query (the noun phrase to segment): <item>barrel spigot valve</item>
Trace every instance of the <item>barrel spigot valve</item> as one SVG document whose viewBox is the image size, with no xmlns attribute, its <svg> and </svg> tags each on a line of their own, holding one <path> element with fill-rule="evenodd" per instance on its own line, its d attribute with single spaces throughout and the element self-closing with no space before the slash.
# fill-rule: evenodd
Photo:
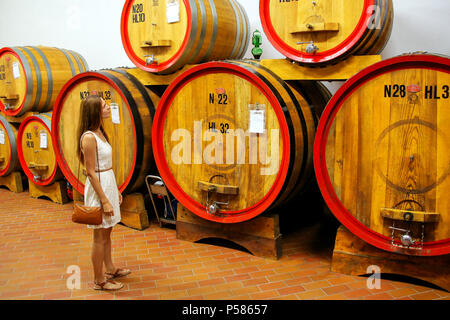
<svg viewBox="0 0 450 320">
<path fill-rule="evenodd" d="M 308 41 L 306 42 L 297 42 L 298 45 L 303 44 L 308 44 L 308 46 L 306 48 L 306 52 L 309 54 L 316 54 L 319 49 L 314 43 L 313 41 Z"/>
<path fill-rule="evenodd" d="M 155 64 L 159 63 L 157 61 L 157 57 L 156 59 L 153 53 L 152 55 L 147 55 L 143 56 L 146 57 L 146 65 L 150 65 L 155 63 Z"/>
<path fill-rule="evenodd" d="M 410 235 L 410 230 L 408 230 L 397 228 L 390 226 L 389 228 L 396 231 L 405 232 L 405 233 L 400 236 L 400 240 L 403 245 L 409 247 L 415 244 L 416 242 Z"/>
<path fill-rule="evenodd" d="M 207 213 L 214 215 L 218 213 L 221 208 L 220 209 L 220 205 L 223 205 L 228 206 L 229 203 L 219 202 L 213 202 L 212 204 L 208 204 L 206 208 L 207 209 Z"/>
</svg>

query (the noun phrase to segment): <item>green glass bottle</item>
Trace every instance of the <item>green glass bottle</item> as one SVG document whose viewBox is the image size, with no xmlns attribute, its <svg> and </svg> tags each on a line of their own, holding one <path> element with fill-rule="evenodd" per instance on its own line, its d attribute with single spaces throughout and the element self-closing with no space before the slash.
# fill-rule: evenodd
<svg viewBox="0 0 450 320">
<path fill-rule="evenodd" d="M 262 36 L 259 30 L 257 30 L 253 32 L 252 43 L 254 46 L 254 47 L 251 52 L 255 60 L 256 59 L 260 59 L 261 56 L 263 52 L 262 48 L 259 47 L 262 45 Z"/>
</svg>

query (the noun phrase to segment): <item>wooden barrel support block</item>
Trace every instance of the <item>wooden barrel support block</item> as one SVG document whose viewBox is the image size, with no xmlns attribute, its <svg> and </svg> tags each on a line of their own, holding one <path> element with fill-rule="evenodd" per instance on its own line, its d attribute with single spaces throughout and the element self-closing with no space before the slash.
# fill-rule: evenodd
<svg viewBox="0 0 450 320">
<path fill-rule="evenodd" d="M 125 51 L 134 64 L 140 69 L 150 72 L 165 74 L 174 72 L 188 64 L 195 64 L 213 60 L 238 59 L 243 57 L 250 41 L 250 25 L 246 12 L 239 2 L 235 0 L 174 0 L 169 5 L 167 1 L 135 0 L 127 0 L 123 9 L 121 21 L 121 35 Z"/>
<path fill-rule="evenodd" d="M 334 65 L 328 65 L 322 68 L 311 68 L 297 65 L 286 59 L 263 59 L 253 62 L 269 69 L 279 76 L 281 79 L 295 81 L 300 80 L 329 81 L 342 81 L 347 80 L 354 75 L 365 68 L 382 60 L 380 55 L 365 55 L 363 56 L 352 56 L 338 64 Z M 160 75 L 147 72 L 138 68 L 130 69 L 127 71 L 136 77 L 143 85 L 151 86 L 169 85 L 179 76 L 196 65 L 186 65 L 183 69 L 168 75 Z"/>
<path fill-rule="evenodd" d="M 26 179 L 20 172 L 13 172 L 6 176 L 0 176 L 0 186 L 3 186 L 7 188 L 12 192 L 16 193 L 20 193 L 24 192 L 26 185 L 25 183 Z"/>
<path fill-rule="evenodd" d="M 31 182 L 40 186 L 47 186 L 53 184 L 54 182 L 63 178 L 63 176 L 58 166 L 53 146 L 51 130 L 51 122 L 52 116 L 51 112 L 27 117 L 20 125 L 18 136 L 18 150 L 19 158 L 23 171 Z"/>
<path fill-rule="evenodd" d="M 450 255 L 446 255 L 433 257 L 423 257 L 409 256 L 387 252 L 379 249 L 368 244 L 353 234 L 344 227 L 340 226 L 337 233 L 330 271 L 350 275 L 367 275 L 369 267 L 374 266 L 379 267 L 381 273 L 401 275 L 423 280 L 436 285 L 448 291 L 450 290 L 450 272 L 448 267 L 450 264 Z M 372 268 L 369 272 L 373 272 Z"/>
<path fill-rule="evenodd" d="M 290 59 L 307 66 L 322 66 L 339 62 L 353 55 L 378 54 L 384 48 L 391 34 L 393 23 L 393 5 L 392 0 L 346 0 L 294 1 L 260 0 L 260 15 L 263 28 L 269 40 L 278 51 Z"/>
<path fill-rule="evenodd" d="M 65 181 L 57 181 L 53 183 L 46 185 L 39 185 L 34 182 L 34 180 L 29 180 L 29 193 L 32 198 L 38 198 L 45 197 L 49 199 L 55 203 L 62 204 L 68 203 L 69 201 L 67 194 L 67 185 Z"/>
<path fill-rule="evenodd" d="M 49 111 L 53 108 L 56 98 L 64 84 L 72 77 L 79 73 L 84 72 L 88 70 L 88 65 L 82 56 L 75 52 L 69 50 L 63 49 L 39 46 L 29 46 L 25 47 L 7 47 L 0 49 L 0 108 L 7 116 L 20 116 L 30 111 L 45 112 Z"/>
<path fill-rule="evenodd" d="M 195 242 L 203 239 L 214 238 L 225 239 L 236 243 L 250 251 L 255 256 L 277 260 L 282 256 L 282 250 L 281 243 L 282 237 L 279 226 L 279 214 L 261 215 L 252 220 L 235 224 L 223 224 L 206 220 L 199 217 L 188 210 L 178 202 L 176 227 L 177 229 L 177 239 L 186 241 Z"/>
<path fill-rule="evenodd" d="M 158 107 L 153 128 L 153 149 L 160 174 L 169 190 L 187 209 L 205 219 L 223 223 L 236 223 L 248 220 L 298 195 L 309 185 L 313 176 L 312 167 L 312 150 L 318 117 L 329 98 L 329 92 L 316 82 L 296 82 L 287 84 L 271 71 L 252 61 L 227 61 L 206 63 L 190 69 L 178 77 L 165 92 Z M 215 208 L 216 204 L 221 208 L 218 212 Z M 214 186 L 217 192 L 209 188 Z"/>
<path fill-rule="evenodd" d="M 160 98 L 144 86 L 134 77 L 126 72 L 126 68 L 83 73 L 71 79 L 62 90 L 55 105 L 52 121 L 52 138 L 58 163 L 66 178 L 74 188 L 83 194 L 86 177 L 83 173 L 84 168 L 82 164 L 78 175 L 79 162 L 77 152 L 78 138 L 77 133 L 80 115 L 80 101 L 93 93 L 100 96 L 112 107 L 117 110 L 117 114 L 104 120 L 104 128 L 109 138 L 109 142 L 113 149 L 113 169 L 120 192 L 130 193 L 143 186 L 145 176 L 151 173 L 154 168 L 151 141 L 152 121 L 156 106 Z"/>
<path fill-rule="evenodd" d="M 445 255 L 450 253 L 450 155 L 450 112 L 450 58 L 442 56 L 417 53 L 404 55 L 383 61 L 365 69 L 347 81 L 332 98 L 322 116 L 316 137 L 314 157 L 317 180 L 325 200 L 333 213 L 351 232 L 378 248 L 397 253 L 421 256 Z"/>
<path fill-rule="evenodd" d="M 138 230 L 144 230 L 149 227 L 149 223 L 148 214 L 145 208 L 144 198 L 143 194 L 137 193 L 132 194 L 124 195 L 122 204 L 121 205 L 121 223 L 128 227 Z"/>
</svg>

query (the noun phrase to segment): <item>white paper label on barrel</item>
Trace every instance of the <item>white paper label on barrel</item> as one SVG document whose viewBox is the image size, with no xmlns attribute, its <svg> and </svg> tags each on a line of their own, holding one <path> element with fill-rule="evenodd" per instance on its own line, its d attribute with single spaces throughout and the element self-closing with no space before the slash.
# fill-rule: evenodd
<svg viewBox="0 0 450 320">
<path fill-rule="evenodd" d="M 180 21 L 180 9 L 179 0 L 167 0 L 167 8 L 166 12 L 167 16 L 167 23 L 175 23 Z"/>
<path fill-rule="evenodd" d="M 46 149 L 48 148 L 48 144 L 47 133 L 45 132 L 41 132 L 40 135 L 40 148 L 42 149 Z"/>
<path fill-rule="evenodd" d="M 120 124 L 120 116 L 119 105 L 116 103 L 112 103 L 110 104 L 111 114 L 111 118 L 113 123 L 116 124 Z"/>
<path fill-rule="evenodd" d="M 3 145 L 5 144 L 5 135 L 3 130 L 0 130 L 0 144 Z"/>
<path fill-rule="evenodd" d="M 19 64 L 20 63 L 16 62 L 12 64 L 13 68 L 13 75 L 14 79 L 16 79 L 20 78 L 20 71 Z"/>
<path fill-rule="evenodd" d="M 261 134 L 265 133 L 265 110 L 250 110 L 250 119 L 249 132 L 252 133 L 256 133 Z"/>
</svg>

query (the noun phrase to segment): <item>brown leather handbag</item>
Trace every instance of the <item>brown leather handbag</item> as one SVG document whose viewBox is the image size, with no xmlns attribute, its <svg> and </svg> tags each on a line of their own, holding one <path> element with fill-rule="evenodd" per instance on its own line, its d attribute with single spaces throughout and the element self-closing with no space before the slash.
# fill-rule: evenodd
<svg viewBox="0 0 450 320">
<path fill-rule="evenodd" d="M 73 214 L 72 215 L 72 220 L 74 223 L 92 225 L 98 225 L 102 224 L 103 220 L 103 207 L 90 207 L 82 205 L 77 204 L 74 202 Z M 78 190 L 78 185 L 80 166 L 80 162 L 78 167 L 77 182 L 77 188 Z M 99 169 L 98 160 L 98 149 L 96 141 L 97 164 Z M 80 160 L 81 158 L 81 147 L 80 149 Z M 99 175 L 99 181 L 100 179 L 100 173 Z"/>
</svg>

